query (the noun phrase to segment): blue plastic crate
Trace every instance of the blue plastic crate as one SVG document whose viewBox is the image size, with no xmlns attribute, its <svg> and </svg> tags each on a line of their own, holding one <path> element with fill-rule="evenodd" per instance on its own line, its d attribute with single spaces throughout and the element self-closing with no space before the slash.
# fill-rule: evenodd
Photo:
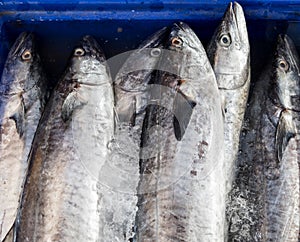
<svg viewBox="0 0 300 242">
<path fill-rule="evenodd" d="M 49 0 L 45 1 L 0 1 L 0 69 L 1 73 L 9 49 L 17 36 L 23 31 L 31 31 L 37 34 L 39 51 L 44 63 L 45 70 L 51 81 L 55 83 L 64 70 L 72 50 L 81 37 L 86 34 L 94 35 L 103 48 L 108 58 L 125 51 L 133 49 L 145 38 L 163 26 L 169 25 L 175 21 L 185 21 L 194 29 L 205 46 L 219 22 L 229 2 L 225 0 L 168 0 L 160 1 L 126 0 L 122 1 L 116 0 L 97 1 L 93 0 L 79 1 L 70 1 Z M 238 2 L 243 6 L 247 20 L 251 49 L 251 56 L 253 75 L 254 80 L 264 64 L 268 59 L 278 33 L 288 33 L 300 48 L 300 1 L 268 0 L 242 0 Z"/>
</svg>

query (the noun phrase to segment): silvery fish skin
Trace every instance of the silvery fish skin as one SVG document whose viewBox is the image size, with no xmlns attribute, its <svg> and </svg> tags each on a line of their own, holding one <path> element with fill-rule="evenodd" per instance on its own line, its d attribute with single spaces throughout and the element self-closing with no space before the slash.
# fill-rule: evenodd
<svg viewBox="0 0 300 242">
<path fill-rule="evenodd" d="M 214 73 L 201 43 L 193 31 L 185 24 L 181 22 L 173 25 L 166 47 L 158 66 L 163 71 L 159 71 L 154 82 L 161 87 L 160 99 L 157 97 L 153 98 L 154 102 L 147 109 L 143 129 L 140 176 L 140 181 L 138 189 L 138 208 L 136 220 L 136 241 L 224 241 L 225 193 L 225 176 L 223 168 L 223 123 L 221 101 Z M 183 114 L 189 113 L 189 120 L 181 119 Z M 193 112 L 185 112 L 188 108 Z"/>
<path fill-rule="evenodd" d="M 250 83 L 250 48 L 245 18 L 242 7 L 238 3 L 230 3 L 225 13 L 221 23 L 214 34 L 208 46 L 207 52 L 216 76 L 217 81 L 220 92 L 224 99 L 225 120 L 224 127 L 225 148 L 226 180 L 226 189 L 228 193 L 231 189 L 235 174 L 235 170 L 238 151 L 240 133 L 246 107 Z"/>
<path fill-rule="evenodd" d="M 28 164 L 27 161 L 34 136 L 44 107 L 47 94 L 45 77 L 42 71 L 40 59 L 36 51 L 35 42 L 33 34 L 27 33 L 23 33 L 17 38 L 9 53 L 4 68 L 0 85 L 0 168 L 1 172 L 0 177 L 0 241 L 2 241 L 10 230 L 13 225 L 16 218 L 22 186 Z"/>
<path fill-rule="evenodd" d="M 279 36 L 273 66 L 267 70 L 256 84 L 250 106 L 247 111 L 244 135 L 241 142 L 240 169 L 232 195 L 229 236 L 229 241 L 298 241 L 299 227 L 299 173 L 297 152 L 296 129 L 292 110 L 298 106 L 293 101 L 299 84 L 294 77 L 295 63 L 290 61 L 298 57 L 290 50 L 294 48 L 290 39 L 286 36 Z"/>
<path fill-rule="evenodd" d="M 102 192 L 104 188 L 99 182 L 100 171 L 105 164 L 109 150 L 107 146 L 112 137 L 114 128 L 113 109 L 113 93 L 111 79 L 102 50 L 91 36 L 84 36 L 78 48 L 74 50 L 69 67 L 55 89 L 46 107 L 36 135 L 31 153 L 29 171 L 25 184 L 17 221 L 15 237 L 17 241 L 103 241 L 101 226 L 101 216 L 100 211 L 103 200 Z"/>
<path fill-rule="evenodd" d="M 157 63 L 161 52 L 161 46 L 166 34 L 166 28 L 163 28 L 154 34 L 141 44 L 137 50 L 134 49 L 117 74 L 114 84 L 115 98 L 116 124 L 114 137 L 114 141 L 110 146 L 111 151 L 109 161 L 102 172 L 103 175 L 101 181 L 110 188 L 105 195 L 110 200 L 105 200 L 101 212 L 103 218 L 103 236 L 109 241 L 127 241 L 133 238 L 133 229 L 135 218 L 137 199 L 136 191 L 139 178 L 139 157 L 140 141 L 142 125 L 145 113 L 145 107 L 147 104 L 147 85 L 151 79 L 151 74 Z"/>
<path fill-rule="evenodd" d="M 300 97 L 300 70 L 299 57 L 297 51 L 293 42 L 288 36 L 283 36 L 279 38 L 281 42 L 277 49 L 278 54 L 277 55 L 281 58 L 278 58 L 278 65 L 287 65 L 284 73 L 279 67 L 277 70 L 274 74 L 275 74 L 277 79 L 282 81 L 278 83 L 275 83 L 275 88 L 282 92 L 280 101 L 277 97 L 276 103 L 284 103 L 284 107 L 290 110 L 296 127 L 296 137 L 295 137 L 297 144 L 296 148 L 297 150 L 297 155 L 298 167 L 300 164 L 300 102 L 299 104 Z M 299 238 L 300 240 L 300 233 Z"/>
<path fill-rule="evenodd" d="M 138 115 L 145 112 L 145 107 L 147 104 L 147 92 L 148 84 L 151 80 L 153 71 L 155 69 L 161 53 L 162 45 L 167 36 L 167 28 L 163 28 L 158 31 L 148 38 L 139 46 L 137 50 L 134 49 L 117 74 L 114 84 L 115 93 L 116 113 L 118 114 L 119 122 L 129 123 L 134 126 L 139 124 L 141 127 L 142 118 L 136 117 Z"/>
</svg>

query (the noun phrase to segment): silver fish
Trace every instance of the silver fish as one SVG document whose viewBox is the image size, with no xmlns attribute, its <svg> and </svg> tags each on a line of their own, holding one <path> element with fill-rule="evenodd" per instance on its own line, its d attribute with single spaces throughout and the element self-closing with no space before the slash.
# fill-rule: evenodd
<svg viewBox="0 0 300 242">
<path fill-rule="evenodd" d="M 242 7 L 238 3 L 234 2 L 235 3 L 230 3 L 219 26 L 216 30 L 208 46 L 207 53 L 215 73 L 220 92 L 224 99 L 225 121 L 224 125 L 225 151 L 224 157 L 226 166 L 226 192 L 230 191 L 235 174 L 236 162 L 238 153 L 239 139 L 242 124 L 246 107 L 250 83 L 250 48 L 245 18 Z"/>
<path fill-rule="evenodd" d="M 276 102 L 278 106 L 281 102 L 283 104 L 284 108 L 288 109 L 291 114 L 293 118 L 294 125 L 296 126 L 296 146 L 298 166 L 300 169 L 300 69 L 299 56 L 292 40 L 286 35 L 279 37 L 277 51 L 277 57 L 278 55 L 277 65 L 282 67 L 277 69 L 274 74 L 277 79 L 282 81 L 274 82 L 273 86 L 282 93 L 279 96 L 280 100 L 273 98 Z M 300 229 L 299 233 L 298 242 L 300 239 Z M 285 68 L 283 73 L 282 68 Z M 300 207 L 300 201 L 299 204 Z M 300 216 L 299 219 L 300 222 Z"/>
<path fill-rule="evenodd" d="M 160 86 L 161 91 L 159 95 L 154 93 L 153 103 L 147 109 L 143 130 L 140 178 L 138 190 L 138 208 L 136 220 L 136 241 L 224 241 L 225 199 L 225 177 L 223 163 L 223 125 L 221 101 L 214 73 L 201 43 L 193 31 L 184 23 L 173 24 L 166 46 L 167 50 L 161 57 L 159 64 L 159 70 L 154 82 Z M 186 113 L 190 116 L 188 120 L 184 118 Z"/>
<path fill-rule="evenodd" d="M 91 36 L 84 36 L 79 47 L 74 50 L 70 64 L 64 76 L 55 89 L 46 107 L 37 132 L 30 157 L 30 166 L 24 189 L 16 226 L 15 241 L 102 241 L 101 220 L 100 210 L 102 206 L 103 198 L 102 194 L 104 187 L 99 181 L 100 171 L 105 164 L 109 150 L 107 146 L 112 138 L 114 126 L 113 108 L 114 100 L 111 79 L 104 55 L 98 44 Z"/>
<path fill-rule="evenodd" d="M 256 84 L 253 93 L 246 115 L 245 127 L 241 141 L 240 170 L 233 190 L 229 216 L 230 220 L 229 241 L 298 241 L 299 227 L 299 173 L 297 152 L 296 127 L 293 118 L 293 111 L 296 106 L 293 100 L 299 89 L 299 82 L 293 73 L 297 68 L 294 61 L 297 55 L 289 50 L 294 49 L 293 44 L 287 36 L 279 36 L 273 66 L 267 70 Z"/>
<path fill-rule="evenodd" d="M 114 83 L 116 120 L 116 124 L 113 142 L 109 146 L 111 151 L 108 159 L 109 161 L 101 172 L 101 182 L 105 184 L 109 188 L 103 196 L 110 199 L 104 201 L 101 209 L 103 229 L 103 237 L 107 241 L 127 241 L 133 238 L 133 229 L 135 218 L 137 199 L 136 191 L 139 178 L 139 155 L 142 124 L 145 113 L 145 107 L 147 104 L 147 86 L 151 79 L 152 73 L 158 61 L 161 51 L 161 45 L 165 38 L 166 34 L 166 28 L 160 30 L 150 37 L 139 46 L 137 50 L 132 51 L 130 55 L 117 74 Z"/>
<path fill-rule="evenodd" d="M 41 66 L 40 59 L 37 53 L 33 34 L 27 33 L 22 33 L 15 42 L 8 55 L 4 68 L 0 85 L 0 187 L 0 242 L 4 239 L 12 227 L 16 218 L 22 186 L 28 164 L 27 161 L 32 143 L 45 103 L 47 97 L 46 82 Z"/>
<path fill-rule="evenodd" d="M 145 112 L 145 106 L 147 106 L 147 92 L 148 84 L 151 80 L 153 71 L 156 67 L 158 61 L 162 51 L 161 52 L 162 45 L 166 38 L 167 34 L 167 28 L 163 28 L 158 31 L 148 38 L 139 46 L 137 50 L 133 50 L 117 74 L 114 83 L 115 94 L 116 112 L 118 114 L 119 122 L 124 122 L 134 126 L 138 125 L 141 126 L 140 122 L 143 122 L 143 117 L 135 117 L 138 115 Z"/>
</svg>

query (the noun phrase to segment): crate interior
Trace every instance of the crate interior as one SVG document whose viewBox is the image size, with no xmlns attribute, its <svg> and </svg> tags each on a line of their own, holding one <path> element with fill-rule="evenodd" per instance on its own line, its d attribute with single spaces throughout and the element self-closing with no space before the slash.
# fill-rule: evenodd
<svg viewBox="0 0 300 242">
<path fill-rule="evenodd" d="M 226 3 L 222 5 L 214 8 L 202 10 L 189 15 L 186 8 L 184 13 L 177 10 L 169 10 L 163 14 L 161 11 L 147 9 L 139 12 L 135 10 L 121 11 L 119 15 L 117 11 L 66 11 L 62 12 L 50 11 L 24 11 L 2 12 L 0 20 L 0 71 L 2 72 L 3 66 L 8 52 L 14 41 L 21 32 L 26 31 L 30 31 L 36 34 L 38 50 L 42 60 L 45 71 L 49 78 L 50 85 L 54 85 L 63 73 L 73 49 L 78 43 L 82 36 L 88 34 L 94 36 L 102 47 L 105 53 L 107 58 L 109 58 L 124 52 L 135 49 L 145 38 L 164 26 L 168 26 L 177 21 L 183 21 L 190 25 L 202 42 L 204 46 L 206 46 L 226 9 Z M 255 82 L 267 62 L 271 60 L 274 45 L 276 42 L 276 36 L 280 33 L 287 33 L 294 40 L 298 50 L 300 51 L 300 24 L 295 17 L 281 19 L 280 14 L 265 18 L 259 15 L 258 12 L 251 12 L 251 8 L 245 8 L 246 17 L 251 48 L 251 56 L 252 82 Z M 111 67 L 113 75 L 124 60 L 120 59 L 119 65 Z"/>
</svg>

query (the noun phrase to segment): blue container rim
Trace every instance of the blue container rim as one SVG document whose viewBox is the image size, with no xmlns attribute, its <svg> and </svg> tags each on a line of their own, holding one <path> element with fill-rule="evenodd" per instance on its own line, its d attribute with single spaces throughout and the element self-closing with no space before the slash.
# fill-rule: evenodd
<svg viewBox="0 0 300 242">
<path fill-rule="evenodd" d="M 55 15 L 58 20 L 66 20 L 65 15 L 79 20 L 92 19 L 107 19 L 111 18 L 118 19 L 170 19 L 174 18 L 195 19 L 219 19 L 223 14 L 225 9 L 230 1 L 226 0 L 203 0 L 199 1 L 193 0 L 125 0 L 106 0 L 102 1 L 96 0 L 74 1 L 69 1 L 65 0 L 61 1 L 57 0 L 31 1 L 14 1 L 2 0 L 0 3 L 0 18 L 27 20 L 27 15 L 35 19 L 39 18 L 45 20 L 51 20 L 51 15 Z M 238 1 L 243 7 L 247 19 L 295 20 L 296 21 L 300 20 L 300 0 L 242 0 Z M 57 12 L 61 12 L 58 17 Z"/>
</svg>

